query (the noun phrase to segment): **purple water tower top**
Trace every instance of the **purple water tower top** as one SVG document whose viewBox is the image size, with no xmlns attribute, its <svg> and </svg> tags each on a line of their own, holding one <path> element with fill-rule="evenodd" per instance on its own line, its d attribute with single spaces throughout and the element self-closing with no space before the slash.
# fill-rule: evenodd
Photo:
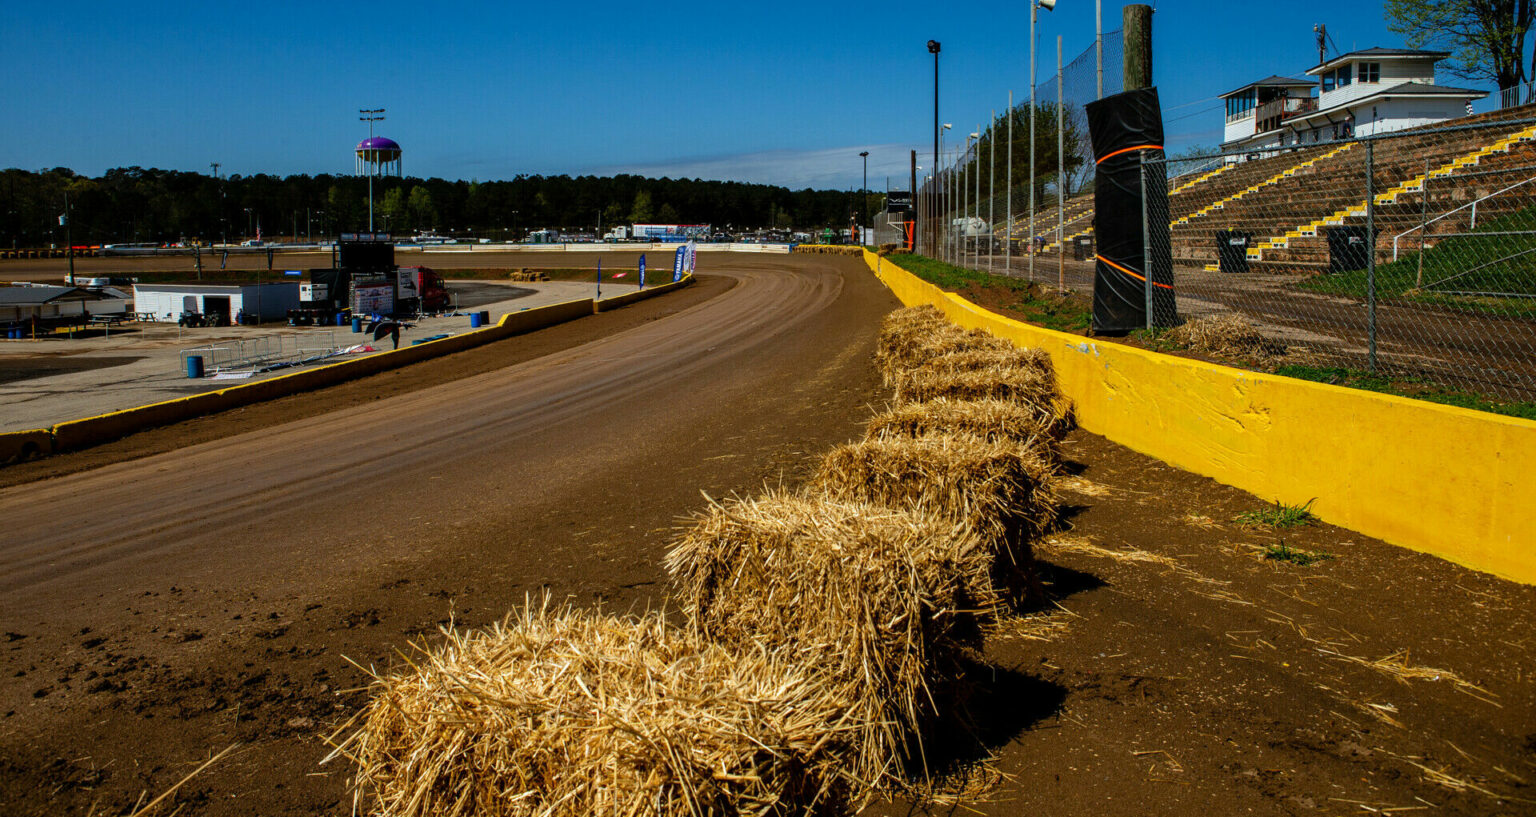
<svg viewBox="0 0 1536 817">
<path fill-rule="evenodd" d="M 387 137 L 375 136 L 364 140 L 357 145 L 357 153 L 374 152 L 385 155 L 390 154 L 397 156 L 402 152 L 400 145 Z"/>
</svg>

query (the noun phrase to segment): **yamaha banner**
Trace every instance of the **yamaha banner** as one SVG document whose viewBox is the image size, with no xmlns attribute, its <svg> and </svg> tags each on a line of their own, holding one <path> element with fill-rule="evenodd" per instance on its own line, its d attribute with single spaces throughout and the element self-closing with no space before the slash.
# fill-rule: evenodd
<svg viewBox="0 0 1536 817">
<path fill-rule="evenodd" d="M 641 254 L 638 261 L 638 289 L 643 289 L 645 284 L 646 262 L 645 254 Z"/>
<path fill-rule="evenodd" d="M 687 246 L 679 246 L 675 254 L 674 263 L 674 273 L 673 282 L 679 282 L 683 275 L 686 262 L 687 250 Z"/>
<path fill-rule="evenodd" d="M 1171 326 L 1177 322 L 1174 289 L 1161 112 L 1155 87 L 1113 95 L 1085 105 L 1096 164 L 1094 228 L 1097 242 L 1092 321 L 1094 333 L 1123 333 L 1150 326 Z"/>
</svg>

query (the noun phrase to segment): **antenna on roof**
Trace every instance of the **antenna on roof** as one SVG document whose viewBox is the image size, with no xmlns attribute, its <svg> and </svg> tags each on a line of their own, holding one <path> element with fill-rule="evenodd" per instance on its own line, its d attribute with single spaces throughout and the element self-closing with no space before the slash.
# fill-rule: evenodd
<svg viewBox="0 0 1536 817">
<path fill-rule="evenodd" d="M 1318 53 L 1318 65 L 1326 61 L 1326 49 L 1327 35 L 1326 26 L 1320 23 L 1315 25 L 1313 30 L 1316 34 L 1316 42 Z"/>
</svg>

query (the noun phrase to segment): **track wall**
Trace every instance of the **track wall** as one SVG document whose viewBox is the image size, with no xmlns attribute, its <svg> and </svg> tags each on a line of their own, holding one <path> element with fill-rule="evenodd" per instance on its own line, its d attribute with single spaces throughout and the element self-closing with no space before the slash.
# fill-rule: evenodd
<svg viewBox="0 0 1536 817">
<path fill-rule="evenodd" d="M 865 252 L 865 262 L 905 305 L 933 304 L 962 327 L 979 328 L 1019 345 L 1044 348 L 1053 358 L 1063 391 L 1075 401 L 1081 427 L 1145 454 L 1271 500 L 1294 504 L 1316 499 L 1311 509 L 1322 519 L 1383 540 L 1524 583 L 1536 582 L 1536 422 L 1243 370 L 1161 354 L 1036 327 L 992 313 L 920 279 L 886 258 Z"/>
</svg>

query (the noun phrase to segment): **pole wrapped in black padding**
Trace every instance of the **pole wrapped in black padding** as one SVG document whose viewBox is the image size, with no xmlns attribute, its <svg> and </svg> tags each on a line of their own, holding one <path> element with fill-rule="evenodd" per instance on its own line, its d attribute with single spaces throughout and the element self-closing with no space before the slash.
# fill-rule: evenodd
<svg viewBox="0 0 1536 817">
<path fill-rule="evenodd" d="M 1148 277 L 1151 281 L 1153 325 L 1166 326 L 1176 323 L 1162 122 L 1157 89 L 1147 87 L 1106 97 L 1085 106 L 1096 163 L 1095 200 L 1096 267 L 1092 323 L 1095 333 L 1123 333 L 1148 326 Z M 1143 179 L 1144 167 L 1151 172 Z"/>
</svg>

